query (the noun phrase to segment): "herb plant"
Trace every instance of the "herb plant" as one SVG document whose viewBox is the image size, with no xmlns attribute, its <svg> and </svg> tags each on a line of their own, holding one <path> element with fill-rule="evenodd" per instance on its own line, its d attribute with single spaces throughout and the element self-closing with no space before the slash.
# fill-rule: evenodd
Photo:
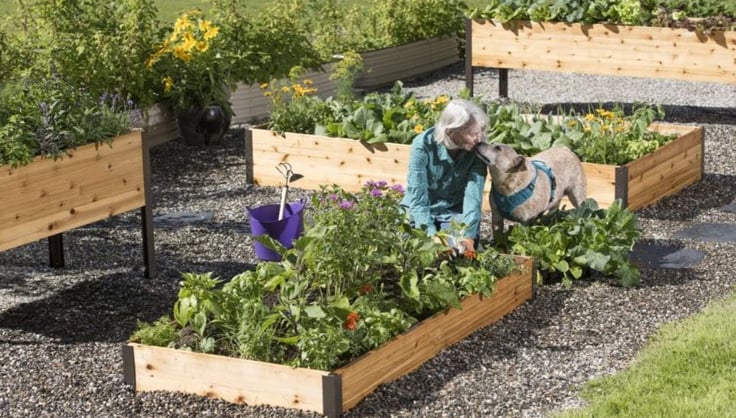
<svg viewBox="0 0 736 418">
<path fill-rule="evenodd" d="M 436 243 L 423 230 L 410 228 L 406 215 L 399 205 L 403 192 L 401 186 L 369 181 L 359 193 L 349 193 L 336 186 L 324 187 L 313 195 L 303 235 L 288 250 L 267 236 L 257 238 L 283 255 L 281 262 L 264 262 L 224 283 L 208 274 L 186 274 L 171 318 L 158 320 L 152 324 L 141 323 L 132 337 L 133 341 L 326 370 L 333 369 L 382 344 L 432 313 L 454 306 L 465 296 L 477 293 L 490 295 L 497 279 L 510 273 L 516 267 L 513 259 L 490 247 L 478 252 L 469 251 L 459 257 L 449 257 L 443 251 L 445 247 Z"/>
</svg>

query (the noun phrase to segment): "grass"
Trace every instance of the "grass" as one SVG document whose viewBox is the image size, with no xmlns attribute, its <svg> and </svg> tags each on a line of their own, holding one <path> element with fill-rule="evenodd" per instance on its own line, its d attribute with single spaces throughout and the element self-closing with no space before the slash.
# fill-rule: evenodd
<svg viewBox="0 0 736 418">
<path fill-rule="evenodd" d="M 713 302 L 700 313 L 681 321 L 665 325 L 653 338 L 629 368 L 617 374 L 593 380 L 583 386 L 582 395 L 589 403 L 587 408 L 565 411 L 554 416 L 558 418 L 609 417 L 665 418 L 669 417 L 688 418 L 736 417 L 736 292 L 725 299 Z"/>
<path fill-rule="evenodd" d="M 159 12 L 159 16 L 163 22 L 173 22 L 178 15 L 182 12 L 194 8 L 201 8 L 206 9 L 209 2 L 205 0 L 154 0 Z M 6 16 L 15 13 L 17 8 L 17 0 L 0 0 L 0 16 Z M 266 7 L 271 2 L 268 0 L 250 0 L 245 3 L 254 14 Z"/>
</svg>

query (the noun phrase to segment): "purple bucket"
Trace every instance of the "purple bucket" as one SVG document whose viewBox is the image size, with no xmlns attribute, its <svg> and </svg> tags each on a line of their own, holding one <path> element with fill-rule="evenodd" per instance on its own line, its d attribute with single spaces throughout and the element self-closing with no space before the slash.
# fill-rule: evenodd
<svg viewBox="0 0 736 418">
<path fill-rule="evenodd" d="M 290 249 L 293 245 L 293 241 L 297 239 L 303 231 L 303 216 L 304 202 L 295 202 L 286 204 L 284 212 L 284 216 L 282 220 L 278 220 L 280 205 L 278 204 L 260 206 L 255 208 L 245 208 L 249 215 L 251 231 L 254 237 L 268 235 L 281 243 L 285 247 Z M 278 253 L 266 247 L 255 239 L 254 242 L 256 255 L 260 260 L 269 261 L 280 261 L 282 257 Z"/>
</svg>

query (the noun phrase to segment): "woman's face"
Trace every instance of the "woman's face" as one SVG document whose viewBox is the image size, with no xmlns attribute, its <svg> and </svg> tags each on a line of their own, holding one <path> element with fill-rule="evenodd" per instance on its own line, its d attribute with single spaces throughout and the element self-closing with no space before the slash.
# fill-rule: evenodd
<svg viewBox="0 0 736 418">
<path fill-rule="evenodd" d="M 474 147 L 483 140 L 483 133 L 481 127 L 476 122 L 467 127 L 454 133 L 451 137 L 456 146 L 466 151 L 473 151 Z"/>
</svg>

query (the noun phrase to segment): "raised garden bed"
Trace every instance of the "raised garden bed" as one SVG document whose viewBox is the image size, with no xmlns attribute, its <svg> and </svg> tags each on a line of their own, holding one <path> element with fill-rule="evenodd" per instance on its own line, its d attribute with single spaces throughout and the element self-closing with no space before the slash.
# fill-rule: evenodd
<svg viewBox="0 0 736 418">
<path fill-rule="evenodd" d="M 388 143 L 372 145 L 349 139 L 303 134 L 285 133 L 281 135 L 267 129 L 253 127 L 246 131 L 245 145 L 248 182 L 264 186 L 281 186 L 284 178 L 273 168 L 280 163 L 288 161 L 296 172 L 305 176 L 298 182 L 298 188 L 317 189 L 324 184 L 335 184 L 352 191 L 358 190 L 367 180 L 376 178 L 377 173 L 389 183 L 405 183 L 410 151 L 410 145 Z M 621 199 L 624 206 L 633 210 L 649 205 L 666 196 L 673 194 L 702 179 L 704 167 L 703 127 L 671 124 L 654 124 L 651 128 L 666 133 L 677 133 L 679 137 L 656 151 L 623 166 L 583 163 L 587 177 L 589 197 L 596 199 L 600 207 L 608 207 L 615 199 Z M 484 199 L 484 210 L 490 210 L 489 203 Z M 486 185 L 486 192 L 490 191 L 490 179 Z"/>
<path fill-rule="evenodd" d="M 398 80 L 407 80 L 442 68 L 460 61 L 457 38 L 452 37 L 442 37 L 413 42 L 408 44 L 361 53 L 364 70 L 355 82 L 354 89 L 370 90 L 392 85 Z M 230 98 L 234 115 L 231 123 L 247 123 L 261 121 L 267 118 L 270 112 L 271 98 L 264 96 L 264 90 L 257 85 L 245 85 L 240 83 Z M 322 98 L 334 96 L 337 90 L 337 82 L 329 79 L 335 70 L 335 63 L 325 64 L 324 71 L 309 71 L 302 77 L 312 80 L 312 87 L 317 89 L 316 95 Z"/>
<path fill-rule="evenodd" d="M 491 20 L 467 20 L 466 21 L 466 82 L 469 89 L 473 89 L 472 66 L 502 69 L 499 87 L 501 97 L 507 96 L 507 69 L 525 69 L 560 72 L 573 72 L 606 75 L 675 79 L 682 80 L 727 83 L 736 84 L 736 31 L 716 32 L 710 35 L 686 29 L 619 25 L 514 21 L 503 23 Z"/>
<path fill-rule="evenodd" d="M 147 156 L 140 132 L 132 132 L 113 139 L 111 144 L 90 144 L 79 147 L 60 159 L 38 157 L 30 164 L 15 168 L 8 166 L 0 166 L 0 188 L 3 192 L 0 208 L 0 252 L 44 238 L 49 238 L 51 265 L 58 268 L 64 265 L 61 233 L 134 209 L 146 207 L 146 184 L 144 172 Z M 153 261 L 153 250 L 151 226 L 144 218 L 144 254 L 148 275 Z"/>
<path fill-rule="evenodd" d="M 481 328 L 495 322 L 535 295 L 535 274 L 532 258 L 517 257 L 518 271 L 498 280 L 494 291 L 490 297 L 473 296 L 462 300 L 462 310 L 450 309 L 432 316 L 378 348 L 362 356 L 348 365 L 332 371 L 323 371 L 193 352 L 129 343 L 123 346 L 124 381 L 134 387 L 136 391 L 152 391 L 159 390 L 183 392 L 252 405 L 269 405 L 315 412 L 332 417 L 337 417 L 357 404 L 382 384 L 392 381 L 414 370 L 446 348 Z"/>
</svg>

